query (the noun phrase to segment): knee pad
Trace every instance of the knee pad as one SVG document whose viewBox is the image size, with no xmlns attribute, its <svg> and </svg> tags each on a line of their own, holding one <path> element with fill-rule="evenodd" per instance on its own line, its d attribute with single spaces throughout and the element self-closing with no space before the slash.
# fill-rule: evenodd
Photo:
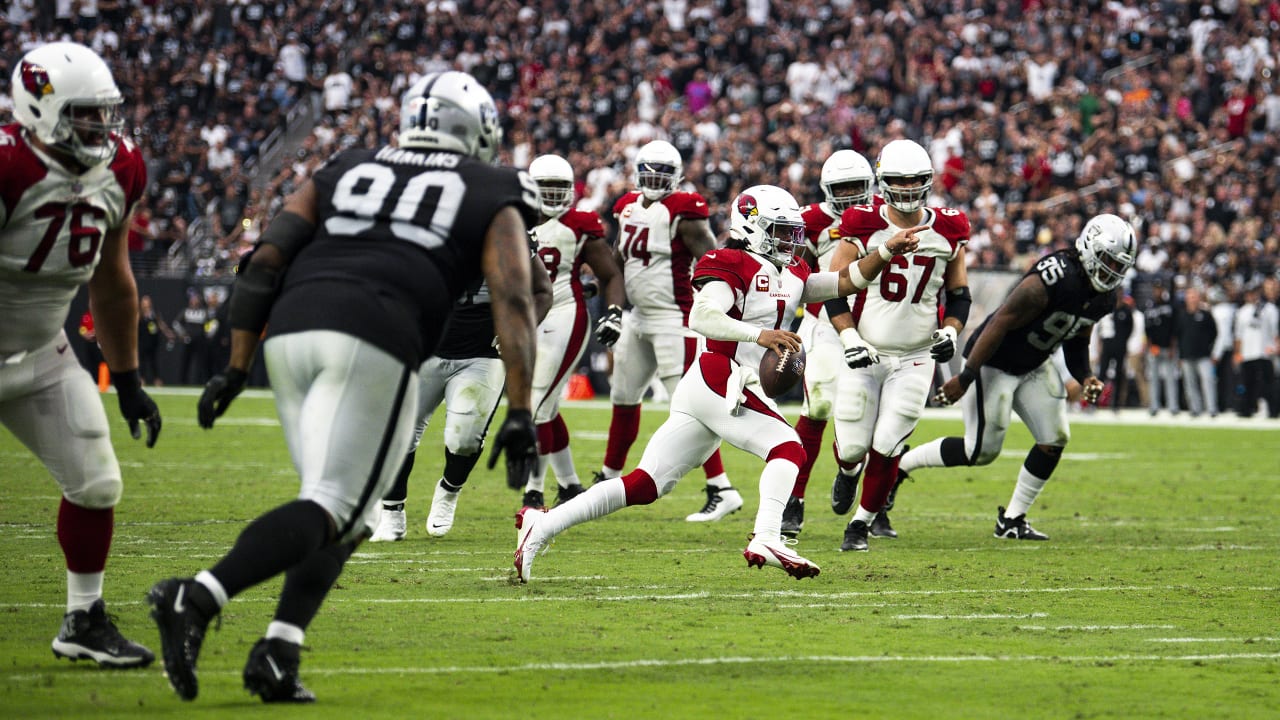
<svg viewBox="0 0 1280 720">
<path fill-rule="evenodd" d="M 94 478 L 88 478 L 76 488 L 64 488 L 63 495 L 71 503 L 84 508 L 96 510 L 102 510 L 111 508 L 117 505 L 122 495 L 123 484 L 119 474 L 102 476 Z"/>
</svg>

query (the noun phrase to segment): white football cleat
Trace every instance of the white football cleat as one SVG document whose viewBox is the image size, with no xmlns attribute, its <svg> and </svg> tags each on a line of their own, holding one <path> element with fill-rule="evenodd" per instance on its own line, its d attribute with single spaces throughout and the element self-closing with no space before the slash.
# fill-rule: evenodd
<svg viewBox="0 0 1280 720">
<path fill-rule="evenodd" d="M 442 484 L 438 482 L 435 491 L 426 525 L 428 534 L 435 537 L 445 536 L 453 526 L 459 492 L 452 492 L 444 488 Z"/>
<path fill-rule="evenodd" d="M 744 504 L 740 493 L 734 488 L 718 488 L 708 485 L 705 489 L 707 496 L 707 501 L 701 510 L 686 517 L 686 521 L 693 522 L 704 522 L 717 521 L 740 509 Z"/>
<path fill-rule="evenodd" d="M 376 542 L 399 541 L 404 539 L 407 525 L 406 512 L 402 510 L 398 511 L 383 508 L 381 513 L 378 525 L 369 542 Z"/>
<path fill-rule="evenodd" d="M 524 507 L 516 515 L 515 523 L 517 530 L 517 548 L 514 555 L 514 566 L 520 582 L 525 584 L 529 581 L 532 567 L 535 556 L 545 550 L 548 540 L 538 530 L 539 521 L 546 511 L 538 508 Z"/>
<path fill-rule="evenodd" d="M 817 565 L 791 551 L 779 538 L 773 542 L 767 542 L 753 536 L 743 554 L 750 567 L 763 567 L 767 565 L 780 568 L 796 579 L 815 577 L 819 575 L 820 569 Z"/>
</svg>

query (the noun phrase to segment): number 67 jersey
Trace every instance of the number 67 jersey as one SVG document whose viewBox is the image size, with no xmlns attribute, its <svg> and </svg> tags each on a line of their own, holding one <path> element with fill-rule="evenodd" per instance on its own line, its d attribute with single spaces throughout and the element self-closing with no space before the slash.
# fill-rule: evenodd
<svg viewBox="0 0 1280 720">
<path fill-rule="evenodd" d="M 1024 326 L 1010 330 L 986 365 L 999 369 L 1012 375 L 1023 375 L 1042 365 L 1062 342 L 1084 331 L 1114 310 L 1117 300 L 1117 291 L 1099 293 L 1094 290 L 1074 249 L 1062 249 L 1042 258 L 1022 277 L 1035 276 L 1044 284 L 1048 297 L 1048 304 L 1040 315 Z M 975 341 L 990 320 L 990 315 L 971 336 L 965 348 L 965 355 L 969 353 Z"/>
</svg>

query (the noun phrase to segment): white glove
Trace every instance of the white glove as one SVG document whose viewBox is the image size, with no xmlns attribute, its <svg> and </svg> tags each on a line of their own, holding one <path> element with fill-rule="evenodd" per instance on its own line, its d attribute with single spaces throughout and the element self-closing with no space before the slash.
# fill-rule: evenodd
<svg viewBox="0 0 1280 720">
<path fill-rule="evenodd" d="M 949 325 L 932 332 L 933 343 L 929 350 L 933 359 L 938 362 L 947 362 L 955 355 L 957 334 L 955 329 Z"/>
<path fill-rule="evenodd" d="M 879 362 L 878 353 L 875 348 L 864 341 L 853 327 L 841 331 L 839 335 L 844 349 L 845 362 L 849 367 L 854 369 L 863 368 Z"/>
</svg>

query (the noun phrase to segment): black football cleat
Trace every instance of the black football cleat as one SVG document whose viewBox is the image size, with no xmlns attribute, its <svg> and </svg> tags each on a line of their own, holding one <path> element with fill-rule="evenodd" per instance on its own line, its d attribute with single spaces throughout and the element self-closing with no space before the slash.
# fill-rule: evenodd
<svg viewBox="0 0 1280 720">
<path fill-rule="evenodd" d="M 851 474 L 838 471 L 833 482 L 831 493 L 831 506 L 834 513 L 840 515 L 848 513 L 852 508 L 857 497 L 858 485 L 863 466 L 860 461 Z"/>
<path fill-rule="evenodd" d="M 869 527 L 870 535 L 879 538 L 883 538 L 894 539 L 898 537 L 898 533 L 892 528 L 887 512 L 881 510 L 873 519 Z"/>
<path fill-rule="evenodd" d="M 558 488 L 556 503 L 554 505 L 559 506 L 585 492 L 584 486 L 579 483 L 575 483 L 568 486 Z"/>
<path fill-rule="evenodd" d="M 524 493 L 522 500 L 522 507 L 529 507 L 545 509 L 545 501 L 542 491 L 530 490 Z"/>
<path fill-rule="evenodd" d="M 150 665 L 156 656 L 148 649 L 123 637 L 106 611 L 104 602 L 100 597 L 89 609 L 70 612 L 65 615 L 61 630 L 51 643 L 54 656 L 71 660 L 88 659 L 103 667 L 120 668 L 141 668 Z"/>
<path fill-rule="evenodd" d="M 997 520 L 995 526 L 994 536 L 998 538 L 1041 541 L 1049 540 L 1049 536 L 1036 530 L 1030 526 L 1024 514 L 1013 517 L 1005 517 L 1005 509 L 1002 505 L 998 510 Z"/>
<path fill-rule="evenodd" d="M 150 614 L 159 629 L 163 662 L 166 674 L 172 687 L 183 700 L 194 700 L 198 693 L 197 662 L 210 618 L 195 606 L 192 596 L 198 585 L 193 579 L 172 578 L 158 583 L 147 593 L 147 600 L 152 609 Z"/>
<path fill-rule="evenodd" d="M 840 547 L 840 552 L 863 552 L 868 551 L 868 535 L 869 529 L 866 523 L 858 520 L 854 520 L 849 523 L 844 532 L 843 541 Z"/>
<path fill-rule="evenodd" d="M 264 703 L 312 703 L 317 699 L 312 692 L 302 685 L 298 677 L 300 661 L 300 646 L 278 638 L 261 638 L 252 648 L 243 672 L 244 687 L 252 694 L 259 696 Z"/>
<path fill-rule="evenodd" d="M 788 538 L 796 538 L 804 527 L 804 498 L 790 497 L 787 502 L 782 515 L 781 528 L 781 535 Z"/>
</svg>

